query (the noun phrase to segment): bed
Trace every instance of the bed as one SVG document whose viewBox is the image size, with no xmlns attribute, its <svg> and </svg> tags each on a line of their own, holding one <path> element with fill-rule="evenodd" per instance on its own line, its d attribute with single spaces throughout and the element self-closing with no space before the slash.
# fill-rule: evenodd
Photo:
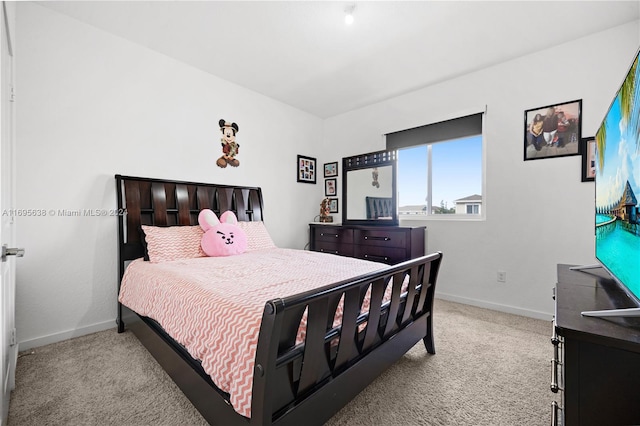
<svg viewBox="0 0 640 426">
<path fill-rule="evenodd" d="M 170 282 L 184 282 L 190 274 L 200 278 L 201 287 L 221 288 L 220 293 L 229 293 L 235 282 L 209 284 L 205 272 L 196 273 L 194 264 L 201 264 L 215 275 L 215 270 L 225 268 L 221 262 L 245 261 L 252 265 L 278 265 L 279 270 L 294 270 L 282 266 L 289 258 L 296 259 L 297 287 L 300 291 L 284 290 L 271 283 L 263 285 L 268 291 L 252 286 L 250 277 L 235 278 L 237 288 L 246 290 L 243 297 L 233 297 L 247 303 L 254 317 L 253 326 L 213 327 L 224 341 L 238 341 L 251 352 L 242 354 L 248 375 L 243 377 L 247 398 L 244 409 L 235 390 L 213 373 L 218 361 L 193 350 L 193 342 L 184 342 L 163 316 L 149 315 L 144 305 L 118 301 L 117 332 L 132 331 L 210 424 L 231 425 L 291 425 L 324 423 L 421 339 L 428 353 L 434 354 L 432 307 L 436 281 L 442 256 L 439 252 L 391 266 L 320 253 L 265 247 L 261 246 L 234 259 L 195 258 L 154 265 L 141 259 L 148 256 L 142 226 L 186 230 L 196 224 L 199 211 L 208 207 L 218 215 L 227 210 L 233 211 L 240 221 L 252 226 L 262 224 L 264 217 L 261 188 L 198 183 L 116 175 L 118 211 L 118 250 L 119 296 L 128 291 L 121 284 L 137 283 L 143 279 L 132 271 L 164 267 L 160 274 Z M 326 269 L 348 269 L 352 272 L 345 276 L 344 271 L 320 278 L 318 273 L 308 273 L 299 266 L 304 263 L 323 264 Z M 169 310 L 176 323 L 192 324 L 179 307 L 192 304 L 175 297 Z M 211 350 L 206 338 L 195 343 L 204 351 L 218 357 L 220 350 Z M 203 302 L 200 312 L 222 314 Z M 153 282 L 149 288 L 165 288 Z M 192 336 L 200 332 L 187 331 L 185 335 Z"/>
</svg>

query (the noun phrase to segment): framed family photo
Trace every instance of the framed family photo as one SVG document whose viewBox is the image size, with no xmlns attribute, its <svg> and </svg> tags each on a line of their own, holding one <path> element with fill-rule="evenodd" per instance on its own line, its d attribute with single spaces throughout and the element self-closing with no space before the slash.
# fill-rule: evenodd
<svg viewBox="0 0 640 426">
<path fill-rule="evenodd" d="M 298 155 L 297 158 L 297 181 L 300 182 L 316 184 L 316 160 L 315 158 Z"/>
<path fill-rule="evenodd" d="M 582 99 L 568 102 L 556 104 L 525 110 L 524 119 L 524 161 L 575 155 L 580 155 Z"/>
<path fill-rule="evenodd" d="M 324 166 L 324 176 L 325 178 L 330 177 L 334 177 L 338 176 L 338 163 L 336 162 L 333 162 L 329 163 L 325 163 Z"/>
<path fill-rule="evenodd" d="M 326 179 L 325 182 L 325 196 L 336 196 L 337 194 L 337 179 Z"/>
<path fill-rule="evenodd" d="M 586 138 L 582 138 L 581 141 L 582 169 L 582 182 L 595 181 L 596 142 L 595 137 L 588 137 Z"/>
<path fill-rule="evenodd" d="M 329 205 L 330 209 L 330 213 L 339 213 L 338 204 L 338 198 L 330 198 L 330 203 Z"/>
</svg>

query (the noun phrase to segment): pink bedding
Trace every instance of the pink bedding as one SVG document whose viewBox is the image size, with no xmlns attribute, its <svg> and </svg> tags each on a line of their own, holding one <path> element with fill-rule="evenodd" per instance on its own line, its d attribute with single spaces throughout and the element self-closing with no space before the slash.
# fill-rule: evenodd
<svg viewBox="0 0 640 426">
<path fill-rule="evenodd" d="M 380 269 L 387 265 L 356 259 L 300 250 L 274 248 L 249 252 L 236 256 L 212 258 L 194 258 L 153 264 L 139 259 L 132 262 L 125 271 L 119 297 L 119 301 L 141 315 L 155 319 L 173 338 L 184 346 L 195 359 L 201 360 L 204 369 L 220 389 L 230 394 L 230 403 L 239 414 L 250 417 L 254 360 L 263 309 L 266 301 L 278 297 L 285 297 Z"/>
</svg>

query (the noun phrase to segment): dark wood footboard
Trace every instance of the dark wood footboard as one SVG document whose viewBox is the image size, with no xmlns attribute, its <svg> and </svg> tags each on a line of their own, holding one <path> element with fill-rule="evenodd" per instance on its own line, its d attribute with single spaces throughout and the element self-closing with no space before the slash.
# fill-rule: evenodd
<svg viewBox="0 0 640 426">
<path fill-rule="evenodd" d="M 268 302 L 264 310 L 255 363 L 251 423 L 256 425 L 287 424 L 291 425 L 323 423 L 327 420 L 419 341 L 423 340 L 428 353 L 435 353 L 432 328 L 432 311 L 435 286 L 442 255 L 438 252 L 391 267 L 386 270 L 328 286 L 318 290 Z M 305 310 L 307 314 L 307 332 L 304 344 L 295 345 L 298 326 Z M 362 312 L 360 308 L 369 287 L 371 291 L 370 311 Z M 335 325 L 334 316 L 341 299 L 345 310 L 341 322 Z M 387 286 L 391 286 L 391 300 L 382 304 Z M 409 284 L 407 291 L 401 292 L 406 278 Z"/>
</svg>

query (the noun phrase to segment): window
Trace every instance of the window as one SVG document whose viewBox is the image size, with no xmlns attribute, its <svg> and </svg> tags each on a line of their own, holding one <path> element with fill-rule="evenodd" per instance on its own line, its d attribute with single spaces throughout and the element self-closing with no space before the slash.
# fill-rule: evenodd
<svg viewBox="0 0 640 426">
<path fill-rule="evenodd" d="M 405 133 L 399 137 L 394 137 L 392 133 L 387 135 L 387 148 L 398 150 L 398 210 L 400 219 L 419 216 L 442 215 L 480 215 L 482 211 L 482 183 L 483 179 L 482 160 L 482 114 L 475 114 L 471 122 L 468 117 L 447 121 L 448 127 L 443 127 L 441 123 L 421 127 L 398 133 Z M 449 125 L 453 122 L 461 125 Z"/>
</svg>

